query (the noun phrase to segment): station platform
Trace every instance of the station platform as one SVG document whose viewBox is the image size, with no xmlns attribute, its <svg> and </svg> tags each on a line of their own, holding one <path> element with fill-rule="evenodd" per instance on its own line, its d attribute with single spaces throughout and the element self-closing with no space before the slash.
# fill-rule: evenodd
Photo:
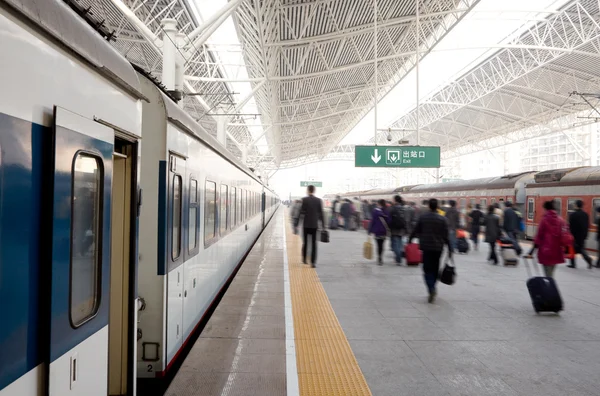
<svg viewBox="0 0 600 396">
<path fill-rule="evenodd" d="M 561 265 L 554 274 L 564 299 L 565 310 L 559 315 L 537 315 L 533 310 L 525 284 L 527 273 L 522 263 L 515 267 L 494 266 L 486 263 L 487 246 L 455 257 L 458 277 L 455 286 L 439 285 L 437 302 L 429 305 L 420 267 L 396 266 L 387 242 L 383 267 L 362 258 L 362 245 L 367 236 L 365 232 L 330 231 L 331 243 L 318 245 L 317 269 L 300 263 L 300 237 L 291 233 L 286 211 L 279 210 L 252 250 L 165 394 L 175 396 L 202 395 L 503 395 L 600 395 L 598 373 L 600 369 L 600 269 L 588 270 L 582 259 L 577 270 Z"/>
</svg>

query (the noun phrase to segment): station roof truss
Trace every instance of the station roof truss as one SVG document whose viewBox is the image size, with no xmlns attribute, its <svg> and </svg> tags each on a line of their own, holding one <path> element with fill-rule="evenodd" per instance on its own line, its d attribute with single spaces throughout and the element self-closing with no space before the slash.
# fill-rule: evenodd
<svg viewBox="0 0 600 396">
<path fill-rule="evenodd" d="M 568 3 L 560 10 L 551 14 L 548 18 L 533 25 L 494 54 L 450 84 L 442 87 L 421 103 L 419 111 L 420 145 L 441 145 L 443 158 L 452 158 L 479 151 L 483 151 L 553 133 L 567 131 L 575 127 L 598 122 L 600 114 L 598 110 L 600 88 L 600 3 L 596 0 L 576 0 Z M 404 139 L 416 142 L 416 108 L 390 125 L 393 141 Z M 330 153 L 330 157 L 339 159 L 348 158 L 353 148 L 349 146 L 338 146 Z M 380 134 L 378 144 L 386 144 L 386 134 Z M 586 99 L 579 93 L 592 93 Z M 582 153 L 588 156 L 595 153 Z"/>
<path fill-rule="evenodd" d="M 230 118 L 228 129 L 228 149 L 238 157 L 248 147 L 248 165 L 273 170 L 321 160 L 353 158 L 353 147 L 338 144 L 373 107 L 376 99 L 381 99 L 416 66 L 418 41 L 421 60 L 478 4 L 479 0 L 378 0 L 377 46 L 374 39 L 374 0 L 229 0 L 240 45 L 238 49 L 243 59 L 259 113 L 269 150 L 261 153 L 255 145 L 258 140 L 242 117 Z M 443 158 L 450 158 L 511 143 L 597 121 L 587 102 L 572 92 L 597 94 L 600 81 L 600 16 L 598 0 L 573 0 L 560 10 L 533 24 L 491 56 L 450 84 L 441 87 L 422 102 L 419 111 L 420 145 L 441 145 Z M 112 44 L 129 60 L 160 79 L 162 66 L 161 21 L 166 18 L 176 19 L 178 30 L 188 37 L 204 25 L 192 13 L 191 0 L 64 0 L 86 7 L 116 36 Z M 242 106 L 232 93 L 231 81 L 209 45 L 204 42 L 185 53 L 185 93 L 192 94 L 183 98 L 183 107 L 210 133 L 216 136 L 217 118 L 214 112 L 239 113 Z M 412 110 L 391 125 L 393 142 L 404 138 L 415 144 L 416 111 Z M 375 93 L 375 46 L 377 50 L 378 89 Z M 385 134 L 379 134 L 380 141 L 369 140 L 364 143 L 388 144 Z M 416 28 L 416 7 L 419 3 L 420 29 Z"/>
<path fill-rule="evenodd" d="M 266 135 L 278 167 L 288 167 L 323 159 L 374 105 L 375 96 L 380 99 L 416 65 L 416 0 L 378 0 L 377 43 L 378 93 L 375 92 L 374 0 L 275 0 L 269 1 L 249 0 L 242 2 L 235 15 L 240 39 L 244 48 L 245 62 L 249 66 L 250 77 L 267 81 L 255 97 L 262 114 L 273 127 Z M 479 0 L 435 0 L 419 2 L 421 57 L 425 56 L 460 20 Z"/>
</svg>

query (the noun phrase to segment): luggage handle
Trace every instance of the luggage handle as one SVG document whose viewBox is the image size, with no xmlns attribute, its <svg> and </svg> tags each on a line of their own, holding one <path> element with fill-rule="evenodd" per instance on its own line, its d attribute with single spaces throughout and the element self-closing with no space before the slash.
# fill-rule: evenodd
<svg viewBox="0 0 600 396">
<path fill-rule="evenodd" d="M 524 256 L 523 259 L 528 276 L 530 278 L 538 274 L 538 273 L 535 256 L 531 255 L 532 267 L 534 267 L 533 272 L 533 276 L 528 264 L 529 258 L 528 258 Z M 541 272 L 540 270 L 540 274 L 541 276 Z"/>
</svg>

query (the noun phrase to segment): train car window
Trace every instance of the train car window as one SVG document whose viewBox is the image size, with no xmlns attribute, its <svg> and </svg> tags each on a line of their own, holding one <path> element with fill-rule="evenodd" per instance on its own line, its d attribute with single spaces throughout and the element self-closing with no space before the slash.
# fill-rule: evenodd
<svg viewBox="0 0 600 396">
<path fill-rule="evenodd" d="M 562 215 L 562 199 L 560 198 L 555 198 L 553 199 L 555 211 L 558 213 L 556 214 Z"/>
<path fill-rule="evenodd" d="M 483 210 L 487 210 L 487 199 L 481 199 L 480 202 L 482 209 Z"/>
<path fill-rule="evenodd" d="M 199 232 L 199 223 L 198 219 L 199 215 L 198 198 L 198 183 L 196 179 L 192 178 L 190 180 L 189 194 L 188 225 L 188 252 L 192 252 L 198 246 Z"/>
<path fill-rule="evenodd" d="M 567 205 L 567 212 L 568 214 L 575 211 L 577 209 L 576 204 L 577 201 L 581 199 L 582 198 L 568 198 Z"/>
<path fill-rule="evenodd" d="M 514 203 L 513 202 L 513 198 L 511 197 L 509 197 L 505 200 L 508 202 Z"/>
<path fill-rule="evenodd" d="M 534 220 L 535 208 L 535 201 L 533 198 L 529 198 L 528 200 L 527 213 L 527 219 L 530 220 Z"/>
<path fill-rule="evenodd" d="M 78 327 L 82 325 L 97 314 L 101 295 L 100 283 L 101 279 L 101 266 L 100 261 L 101 243 L 103 195 L 102 181 L 104 180 L 104 171 L 101 158 L 80 151 L 75 157 L 72 170 L 72 209 L 71 230 L 70 307 L 70 319 L 73 326 Z"/>
<path fill-rule="evenodd" d="M 598 209 L 600 206 L 600 198 L 597 198 L 592 200 L 592 207 L 593 213 L 590 217 L 594 222 L 595 224 L 597 221 L 599 216 Z"/>
<path fill-rule="evenodd" d="M 237 222 L 238 224 L 242 222 L 243 220 L 243 214 L 241 209 L 242 205 L 243 190 L 239 188 L 238 192 L 239 191 L 236 197 L 236 201 L 237 211 L 236 209 Z"/>
<path fill-rule="evenodd" d="M 227 230 L 228 226 L 228 212 L 227 208 L 228 204 L 228 185 L 221 185 L 220 190 L 220 205 L 219 224 L 219 228 L 221 233 L 223 233 Z"/>
<path fill-rule="evenodd" d="M 461 198 L 459 201 L 459 208 L 462 209 L 466 208 L 466 198 Z"/>
<path fill-rule="evenodd" d="M 217 214 L 216 203 L 216 183 L 210 181 L 206 181 L 205 186 L 205 199 L 204 222 L 204 238 L 205 244 L 216 237 L 216 225 L 217 223 L 216 218 Z"/>
<path fill-rule="evenodd" d="M 491 201 L 490 202 L 492 205 L 496 203 L 496 199 L 495 198 L 491 198 Z"/>
<path fill-rule="evenodd" d="M 230 225 L 232 229 L 235 225 L 236 223 L 236 215 L 237 217 L 236 208 L 237 208 L 236 203 L 236 197 L 237 189 L 234 187 L 231 188 L 230 197 Z"/>
<path fill-rule="evenodd" d="M 172 231 L 171 229 L 172 237 L 172 259 L 175 261 L 181 255 L 181 222 L 182 194 L 182 177 L 177 174 L 173 174 L 172 193 Z"/>
<path fill-rule="evenodd" d="M 474 209 L 476 204 L 476 199 L 472 198 L 470 200 L 470 204 Z"/>
</svg>

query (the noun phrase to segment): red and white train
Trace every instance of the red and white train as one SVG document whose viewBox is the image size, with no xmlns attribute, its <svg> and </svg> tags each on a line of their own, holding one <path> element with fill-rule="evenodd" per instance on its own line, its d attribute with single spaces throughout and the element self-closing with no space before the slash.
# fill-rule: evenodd
<svg viewBox="0 0 600 396">
<path fill-rule="evenodd" d="M 596 234 L 598 231 L 596 225 L 598 214 L 596 210 L 600 205 L 600 167 L 580 167 L 539 172 L 524 172 L 502 176 L 424 185 L 406 186 L 389 189 L 382 189 L 338 194 L 343 198 L 357 197 L 363 200 L 375 200 L 382 199 L 391 200 L 393 196 L 399 194 L 407 201 L 420 202 L 433 197 L 444 201 L 455 200 L 462 215 L 466 215 L 468 206 L 479 204 L 484 212 L 488 205 L 511 201 L 515 208 L 522 213 L 526 222 L 525 236 L 530 239 L 534 237 L 543 213 L 543 202 L 553 199 L 558 213 L 565 219 L 575 208 L 575 202 L 581 199 L 584 203 L 584 210 L 590 214 L 590 234 L 586 242 L 586 249 L 597 250 Z"/>
</svg>

